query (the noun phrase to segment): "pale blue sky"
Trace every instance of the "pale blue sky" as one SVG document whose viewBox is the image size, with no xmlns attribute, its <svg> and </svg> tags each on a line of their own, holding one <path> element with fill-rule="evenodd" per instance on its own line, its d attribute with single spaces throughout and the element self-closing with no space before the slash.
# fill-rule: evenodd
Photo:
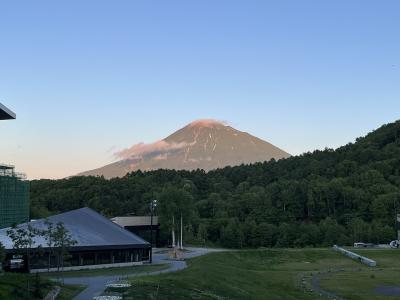
<svg viewBox="0 0 400 300">
<path fill-rule="evenodd" d="M 218 0 L 200 1 L 4 1 L 0 2 L 0 101 L 17 113 L 17 121 L 1 122 L 0 161 L 14 164 L 31 178 L 58 178 L 113 162 L 113 152 L 139 142 L 150 142 L 163 138 L 194 119 L 211 118 L 228 121 L 232 126 L 267 140 L 293 154 L 345 144 L 381 125 L 398 119 L 400 110 L 400 1 L 296 1 L 222 1 Z"/>
</svg>

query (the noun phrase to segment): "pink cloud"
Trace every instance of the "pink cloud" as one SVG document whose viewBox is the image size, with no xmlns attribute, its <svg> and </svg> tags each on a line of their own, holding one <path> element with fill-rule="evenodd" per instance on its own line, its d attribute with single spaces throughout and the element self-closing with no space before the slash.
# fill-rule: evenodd
<svg viewBox="0 0 400 300">
<path fill-rule="evenodd" d="M 162 154 L 169 151 L 183 149 L 189 145 L 186 143 L 169 143 L 162 140 L 156 142 L 147 144 L 143 143 L 136 144 L 129 148 L 124 149 L 115 153 L 114 154 L 116 158 L 123 159 L 134 158 L 141 157 L 147 154 L 155 154 L 160 157 L 157 158 L 160 159 Z"/>
<path fill-rule="evenodd" d="M 167 160 L 168 156 L 168 154 L 166 153 L 162 154 L 160 154 L 154 157 L 154 160 Z"/>
<path fill-rule="evenodd" d="M 223 121 L 212 119 L 200 119 L 195 121 L 194 121 L 189 124 L 190 127 L 196 126 L 207 127 L 212 127 L 216 125 L 221 125 L 225 126 L 229 124 L 228 123 L 227 121 Z"/>
</svg>

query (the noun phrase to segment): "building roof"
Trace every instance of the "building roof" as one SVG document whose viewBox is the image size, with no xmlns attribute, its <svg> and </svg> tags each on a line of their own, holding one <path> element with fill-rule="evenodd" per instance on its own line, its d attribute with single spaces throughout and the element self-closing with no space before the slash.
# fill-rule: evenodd
<svg viewBox="0 0 400 300">
<path fill-rule="evenodd" d="M 10 110 L 2 104 L 0 102 L 0 120 L 14 119 L 16 118 L 16 114 Z"/>
<path fill-rule="evenodd" d="M 153 220 L 151 222 L 151 217 L 149 216 L 124 216 L 120 217 L 115 217 L 110 220 L 123 227 L 133 226 L 151 226 L 152 223 L 154 227 L 155 226 L 158 225 L 158 216 L 153 216 Z"/>
<path fill-rule="evenodd" d="M 55 224 L 61 221 L 77 243 L 71 248 L 78 250 L 81 248 L 86 249 L 113 249 L 150 247 L 150 244 L 136 235 L 128 231 L 91 209 L 86 207 L 80 209 L 74 210 L 49 217 L 48 220 L 55 225 Z M 12 249 L 12 243 L 6 232 L 10 228 L 0 229 L 0 241 L 6 249 Z M 43 219 L 41 219 L 18 225 L 24 227 L 30 224 L 35 228 L 43 230 L 46 226 Z M 40 245 L 44 248 L 48 247 L 45 240 L 41 235 L 34 238 L 35 243 L 34 248 Z"/>
</svg>

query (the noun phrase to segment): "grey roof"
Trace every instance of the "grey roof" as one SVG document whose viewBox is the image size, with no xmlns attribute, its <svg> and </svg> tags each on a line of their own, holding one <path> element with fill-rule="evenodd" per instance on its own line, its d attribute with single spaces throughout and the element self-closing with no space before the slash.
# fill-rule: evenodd
<svg viewBox="0 0 400 300">
<path fill-rule="evenodd" d="M 128 231 L 91 209 L 86 207 L 80 209 L 74 210 L 49 217 L 48 220 L 55 225 L 55 224 L 61 221 L 77 243 L 73 248 L 79 248 L 84 247 L 97 248 L 99 247 L 104 248 L 149 247 L 150 244 L 136 235 Z M 6 249 L 12 249 L 12 243 L 6 232 L 8 228 L 0 229 L 0 242 L 4 245 Z M 35 228 L 43 230 L 46 226 L 43 219 L 41 219 L 18 225 L 25 227 L 30 224 Z M 48 247 L 45 240 L 41 235 L 34 238 L 35 243 L 34 248 L 40 245 L 44 248 Z"/>
<path fill-rule="evenodd" d="M 14 119 L 16 118 L 16 114 L 0 103 L 0 120 Z"/>
</svg>

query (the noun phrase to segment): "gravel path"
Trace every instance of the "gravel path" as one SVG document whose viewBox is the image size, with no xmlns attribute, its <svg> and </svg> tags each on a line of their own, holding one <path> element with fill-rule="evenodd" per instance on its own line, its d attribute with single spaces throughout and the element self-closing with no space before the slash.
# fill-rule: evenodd
<svg viewBox="0 0 400 300">
<path fill-rule="evenodd" d="M 321 288 L 320 283 L 320 281 L 317 275 L 315 274 L 313 274 L 311 282 L 312 288 L 314 292 L 326 297 L 333 299 L 342 300 L 344 299 L 338 296 L 334 293 L 328 291 Z"/>
<path fill-rule="evenodd" d="M 105 289 L 106 284 L 123 279 L 147 275 L 156 275 L 166 273 L 174 272 L 185 269 L 187 265 L 185 261 L 174 261 L 168 259 L 168 253 L 156 253 L 162 249 L 153 249 L 153 264 L 168 264 L 171 266 L 166 269 L 157 271 L 134 273 L 130 275 L 121 275 L 86 277 L 73 277 L 64 279 L 64 284 L 74 284 L 85 285 L 88 287 L 73 299 L 76 300 L 90 300 L 94 297 L 100 295 Z M 222 249 L 194 248 L 187 248 L 191 252 L 185 252 L 184 257 L 186 258 L 190 258 L 207 254 L 213 252 L 227 251 Z"/>
</svg>

